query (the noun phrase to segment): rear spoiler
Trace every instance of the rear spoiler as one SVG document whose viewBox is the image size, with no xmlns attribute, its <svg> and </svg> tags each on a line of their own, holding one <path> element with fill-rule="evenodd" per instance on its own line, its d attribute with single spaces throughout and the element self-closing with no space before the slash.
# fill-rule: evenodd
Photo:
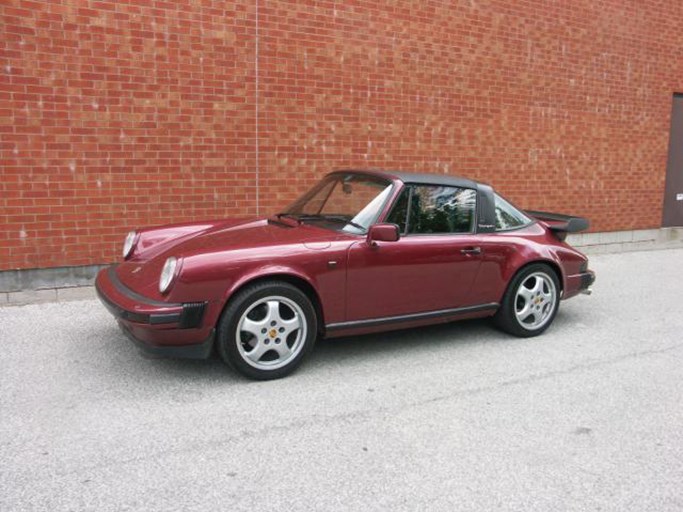
<svg viewBox="0 0 683 512">
<path fill-rule="evenodd" d="M 589 228 L 589 220 L 586 218 L 547 212 L 537 211 L 526 211 L 526 213 L 532 217 L 545 223 L 552 232 L 563 241 L 569 233 L 574 233 L 584 231 Z"/>
</svg>

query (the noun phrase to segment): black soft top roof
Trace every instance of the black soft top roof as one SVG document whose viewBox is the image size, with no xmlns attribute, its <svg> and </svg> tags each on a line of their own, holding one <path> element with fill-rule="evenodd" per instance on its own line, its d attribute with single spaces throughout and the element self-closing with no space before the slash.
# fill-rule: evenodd
<svg viewBox="0 0 683 512">
<path fill-rule="evenodd" d="M 478 189 L 480 184 L 477 182 L 464 178 L 456 176 L 425 173 L 413 173 L 401 171 L 369 169 L 344 169 L 331 173 L 354 173 L 365 174 L 384 178 L 392 180 L 399 180 L 405 183 L 434 185 L 460 187 L 467 188 Z"/>
</svg>

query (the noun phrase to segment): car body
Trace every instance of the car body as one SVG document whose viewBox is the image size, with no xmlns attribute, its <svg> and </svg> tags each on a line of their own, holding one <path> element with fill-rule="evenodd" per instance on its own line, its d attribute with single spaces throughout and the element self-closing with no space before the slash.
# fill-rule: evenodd
<svg viewBox="0 0 683 512">
<path fill-rule="evenodd" d="M 587 258 L 564 241 L 567 232 L 583 230 L 589 225 L 584 219 L 540 212 L 525 213 L 504 200 L 488 185 L 453 176 L 370 170 L 335 171 L 281 214 L 250 220 L 214 220 L 140 229 L 129 234 L 124 249 L 124 262 L 101 270 L 96 279 L 97 293 L 127 335 L 145 350 L 172 356 L 200 358 L 209 357 L 215 344 L 224 360 L 248 377 L 263 379 L 282 377 L 296 368 L 318 337 L 347 336 L 492 315 L 501 329 L 520 336 L 538 335 L 550 325 L 560 302 L 587 290 L 596 277 L 587 267 Z"/>
</svg>

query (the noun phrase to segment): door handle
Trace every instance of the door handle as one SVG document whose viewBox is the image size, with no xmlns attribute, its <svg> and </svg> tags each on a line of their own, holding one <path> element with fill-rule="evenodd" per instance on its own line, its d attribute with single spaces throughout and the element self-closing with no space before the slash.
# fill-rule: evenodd
<svg viewBox="0 0 683 512">
<path fill-rule="evenodd" d="M 460 253 L 467 255 L 477 255 L 481 254 L 481 247 L 468 247 L 461 249 Z"/>
</svg>

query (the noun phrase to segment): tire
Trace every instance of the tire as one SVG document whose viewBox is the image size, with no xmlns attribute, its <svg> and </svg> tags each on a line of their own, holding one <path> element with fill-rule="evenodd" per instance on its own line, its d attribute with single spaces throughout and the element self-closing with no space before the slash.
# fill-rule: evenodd
<svg viewBox="0 0 683 512">
<path fill-rule="evenodd" d="M 314 346 L 317 335 L 317 318 L 314 307 L 305 293 L 290 284 L 278 281 L 268 281 L 249 286 L 238 292 L 230 301 L 218 322 L 216 343 L 218 352 L 223 360 L 236 371 L 249 378 L 259 380 L 270 380 L 284 377 L 295 370 Z"/>
<path fill-rule="evenodd" d="M 496 326 L 507 333 L 520 337 L 530 337 L 540 335 L 551 325 L 558 310 L 560 297 L 560 287 L 558 277 L 555 271 L 546 264 L 536 263 L 525 267 L 516 274 L 508 286 L 499 309 L 493 319 Z"/>
</svg>

